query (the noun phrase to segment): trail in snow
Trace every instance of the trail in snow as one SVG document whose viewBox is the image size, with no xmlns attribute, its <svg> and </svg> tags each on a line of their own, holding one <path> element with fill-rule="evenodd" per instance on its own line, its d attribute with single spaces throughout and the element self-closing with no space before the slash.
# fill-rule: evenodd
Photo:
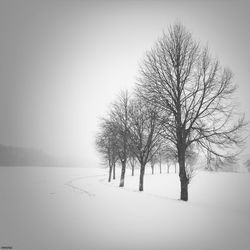
<svg viewBox="0 0 250 250">
<path fill-rule="evenodd" d="M 91 181 L 86 181 L 86 179 L 92 178 L 96 178 L 102 176 L 103 178 L 104 174 L 100 175 L 87 176 L 75 178 L 65 183 L 65 185 L 71 188 L 76 191 L 78 191 L 78 192 L 87 194 L 90 197 L 92 197 L 96 195 L 95 193 L 89 191 L 91 185 Z M 83 182 L 85 186 L 84 189 L 82 186 L 81 188 L 76 185 L 74 185 L 74 181 L 75 182 L 78 181 L 82 181 L 80 182 L 85 181 Z"/>
</svg>

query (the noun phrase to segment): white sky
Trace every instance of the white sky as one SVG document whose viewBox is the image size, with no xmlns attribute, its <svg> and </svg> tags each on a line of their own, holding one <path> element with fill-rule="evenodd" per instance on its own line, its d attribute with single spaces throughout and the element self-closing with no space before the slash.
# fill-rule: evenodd
<svg viewBox="0 0 250 250">
<path fill-rule="evenodd" d="M 241 104 L 240 110 L 245 111 L 248 119 L 250 119 L 249 103 L 250 83 L 250 53 L 249 4 L 245 1 L 133 1 L 107 1 L 43 1 L 39 3 L 34 1 L 0 1 L 0 8 L 0 124 L 0 143 L 39 148 L 47 152 L 60 155 L 68 155 L 80 157 L 91 163 L 98 161 L 94 145 L 94 138 L 98 122 L 98 117 L 104 115 L 108 108 L 109 103 L 114 100 L 121 89 L 133 87 L 138 68 L 138 63 L 143 57 L 146 50 L 151 48 L 163 31 L 176 21 L 181 21 L 193 34 L 195 38 L 204 44 L 208 43 L 212 53 L 221 60 L 222 65 L 230 67 L 234 73 L 236 82 L 239 86 L 238 95 Z"/>
</svg>

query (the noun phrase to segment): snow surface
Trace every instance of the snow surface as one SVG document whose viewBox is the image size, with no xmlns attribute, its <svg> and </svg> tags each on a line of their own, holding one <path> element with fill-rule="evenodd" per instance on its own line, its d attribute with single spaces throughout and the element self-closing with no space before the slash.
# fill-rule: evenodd
<svg viewBox="0 0 250 250">
<path fill-rule="evenodd" d="M 250 174 L 228 173 L 211 173 L 201 172 L 195 177 L 190 185 L 189 202 L 183 202 L 179 200 L 179 182 L 178 175 L 173 173 L 169 174 L 165 173 L 152 175 L 148 171 L 145 177 L 145 192 L 138 192 L 138 170 L 135 177 L 131 177 L 131 172 L 128 168 L 124 189 L 119 188 L 119 178 L 111 183 L 107 183 L 107 170 L 99 168 L 8 167 L 0 167 L 0 246 L 11 246 L 16 250 L 49 250 L 128 249 L 233 249 L 250 249 Z"/>
</svg>

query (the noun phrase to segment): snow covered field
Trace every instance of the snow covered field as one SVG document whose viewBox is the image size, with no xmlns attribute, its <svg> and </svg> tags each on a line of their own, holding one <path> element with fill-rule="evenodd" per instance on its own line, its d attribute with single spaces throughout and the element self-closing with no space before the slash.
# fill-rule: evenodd
<svg viewBox="0 0 250 250">
<path fill-rule="evenodd" d="M 0 167 L 0 247 L 9 246 L 17 250 L 54 250 L 123 249 L 217 249 L 250 249 L 250 175 L 235 173 L 210 173 L 200 172 L 193 180 L 190 186 L 189 203 L 179 201 L 179 183 L 177 174 L 161 174 L 157 173 L 152 176 L 149 172 L 145 177 L 145 189 L 143 193 L 138 192 L 138 176 L 131 177 L 128 170 L 124 189 L 118 188 L 118 180 L 107 184 L 107 169 L 85 168 Z"/>
</svg>

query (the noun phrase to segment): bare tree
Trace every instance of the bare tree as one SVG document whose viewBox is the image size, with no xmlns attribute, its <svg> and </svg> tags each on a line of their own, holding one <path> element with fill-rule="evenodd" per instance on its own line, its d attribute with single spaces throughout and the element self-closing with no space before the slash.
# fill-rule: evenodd
<svg viewBox="0 0 250 250">
<path fill-rule="evenodd" d="M 154 175 L 154 168 L 157 161 L 156 154 L 154 154 L 151 158 L 150 162 L 151 172 L 152 170 L 152 175 Z"/>
<path fill-rule="evenodd" d="M 118 156 L 120 160 L 122 169 L 121 170 L 120 185 L 118 186 L 123 187 L 124 185 L 125 177 L 126 165 L 129 154 L 129 136 L 128 132 L 129 122 L 128 116 L 129 102 L 129 96 L 128 91 L 122 91 L 117 101 L 112 106 L 111 114 L 110 118 L 114 126 L 114 130 L 116 131 L 116 142 L 118 152 Z"/>
<path fill-rule="evenodd" d="M 129 131 L 130 135 L 131 145 L 133 152 L 140 164 L 140 172 L 139 187 L 139 191 L 143 191 L 145 167 L 148 162 L 151 161 L 156 151 L 157 151 L 160 138 L 160 127 L 158 123 L 157 115 L 157 111 L 150 106 L 145 103 L 140 99 L 134 99 L 131 105 L 129 116 L 130 120 L 130 127 Z"/>
<path fill-rule="evenodd" d="M 129 155 L 128 160 L 131 167 L 131 175 L 134 176 L 134 172 L 136 164 L 136 157 L 133 151 L 133 147 L 132 149 L 130 145 Z"/>
<path fill-rule="evenodd" d="M 163 160 L 167 165 L 167 173 L 169 173 L 169 171 L 170 165 L 174 164 L 175 166 L 175 173 L 176 171 L 176 167 L 177 153 L 175 148 L 170 146 L 172 145 L 171 144 L 165 143 L 162 146 L 162 156 Z"/>
<path fill-rule="evenodd" d="M 102 130 L 97 134 L 96 141 L 97 150 L 101 153 L 103 158 L 106 163 L 107 161 L 109 168 L 109 175 L 108 180 L 110 183 L 111 179 L 112 172 L 113 170 L 113 179 L 115 179 L 115 165 L 118 158 L 118 154 L 116 140 L 116 133 L 115 128 L 111 121 L 104 119 L 103 118 L 100 126 L 100 130 Z"/>
<path fill-rule="evenodd" d="M 160 174 L 162 174 L 162 151 L 159 151 L 158 154 L 158 158 L 159 164 Z"/>
<path fill-rule="evenodd" d="M 164 148 L 163 150 L 162 146 L 160 146 L 157 151 L 155 155 L 156 161 L 159 165 L 160 175 L 162 172 L 162 165 L 164 158 Z"/>
<path fill-rule="evenodd" d="M 247 125 L 243 117 L 236 117 L 232 96 L 236 88 L 232 80 L 232 72 L 228 69 L 221 67 L 219 61 L 212 58 L 207 47 L 203 48 L 198 43 L 194 41 L 191 34 L 180 24 L 175 24 L 169 28 L 168 33 L 163 35 L 156 43 L 153 49 L 148 52 L 140 68 L 140 77 L 137 84 L 141 96 L 147 101 L 161 109 L 162 116 L 162 120 L 165 130 L 164 137 L 172 147 L 176 148 L 178 158 L 181 189 L 180 200 L 188 201 L 188 190 L 189 178 L 185 167 L 186 153 L 188 149 L 192 144 L 196 144 L 196 148 L 204 148 L 212 154 L 220 158 L 226 158 L 234 156 L 234 150 L 229 150 L 236 146 L 241 146 L 244 140 L 241 131 Z"/>
</svg>

